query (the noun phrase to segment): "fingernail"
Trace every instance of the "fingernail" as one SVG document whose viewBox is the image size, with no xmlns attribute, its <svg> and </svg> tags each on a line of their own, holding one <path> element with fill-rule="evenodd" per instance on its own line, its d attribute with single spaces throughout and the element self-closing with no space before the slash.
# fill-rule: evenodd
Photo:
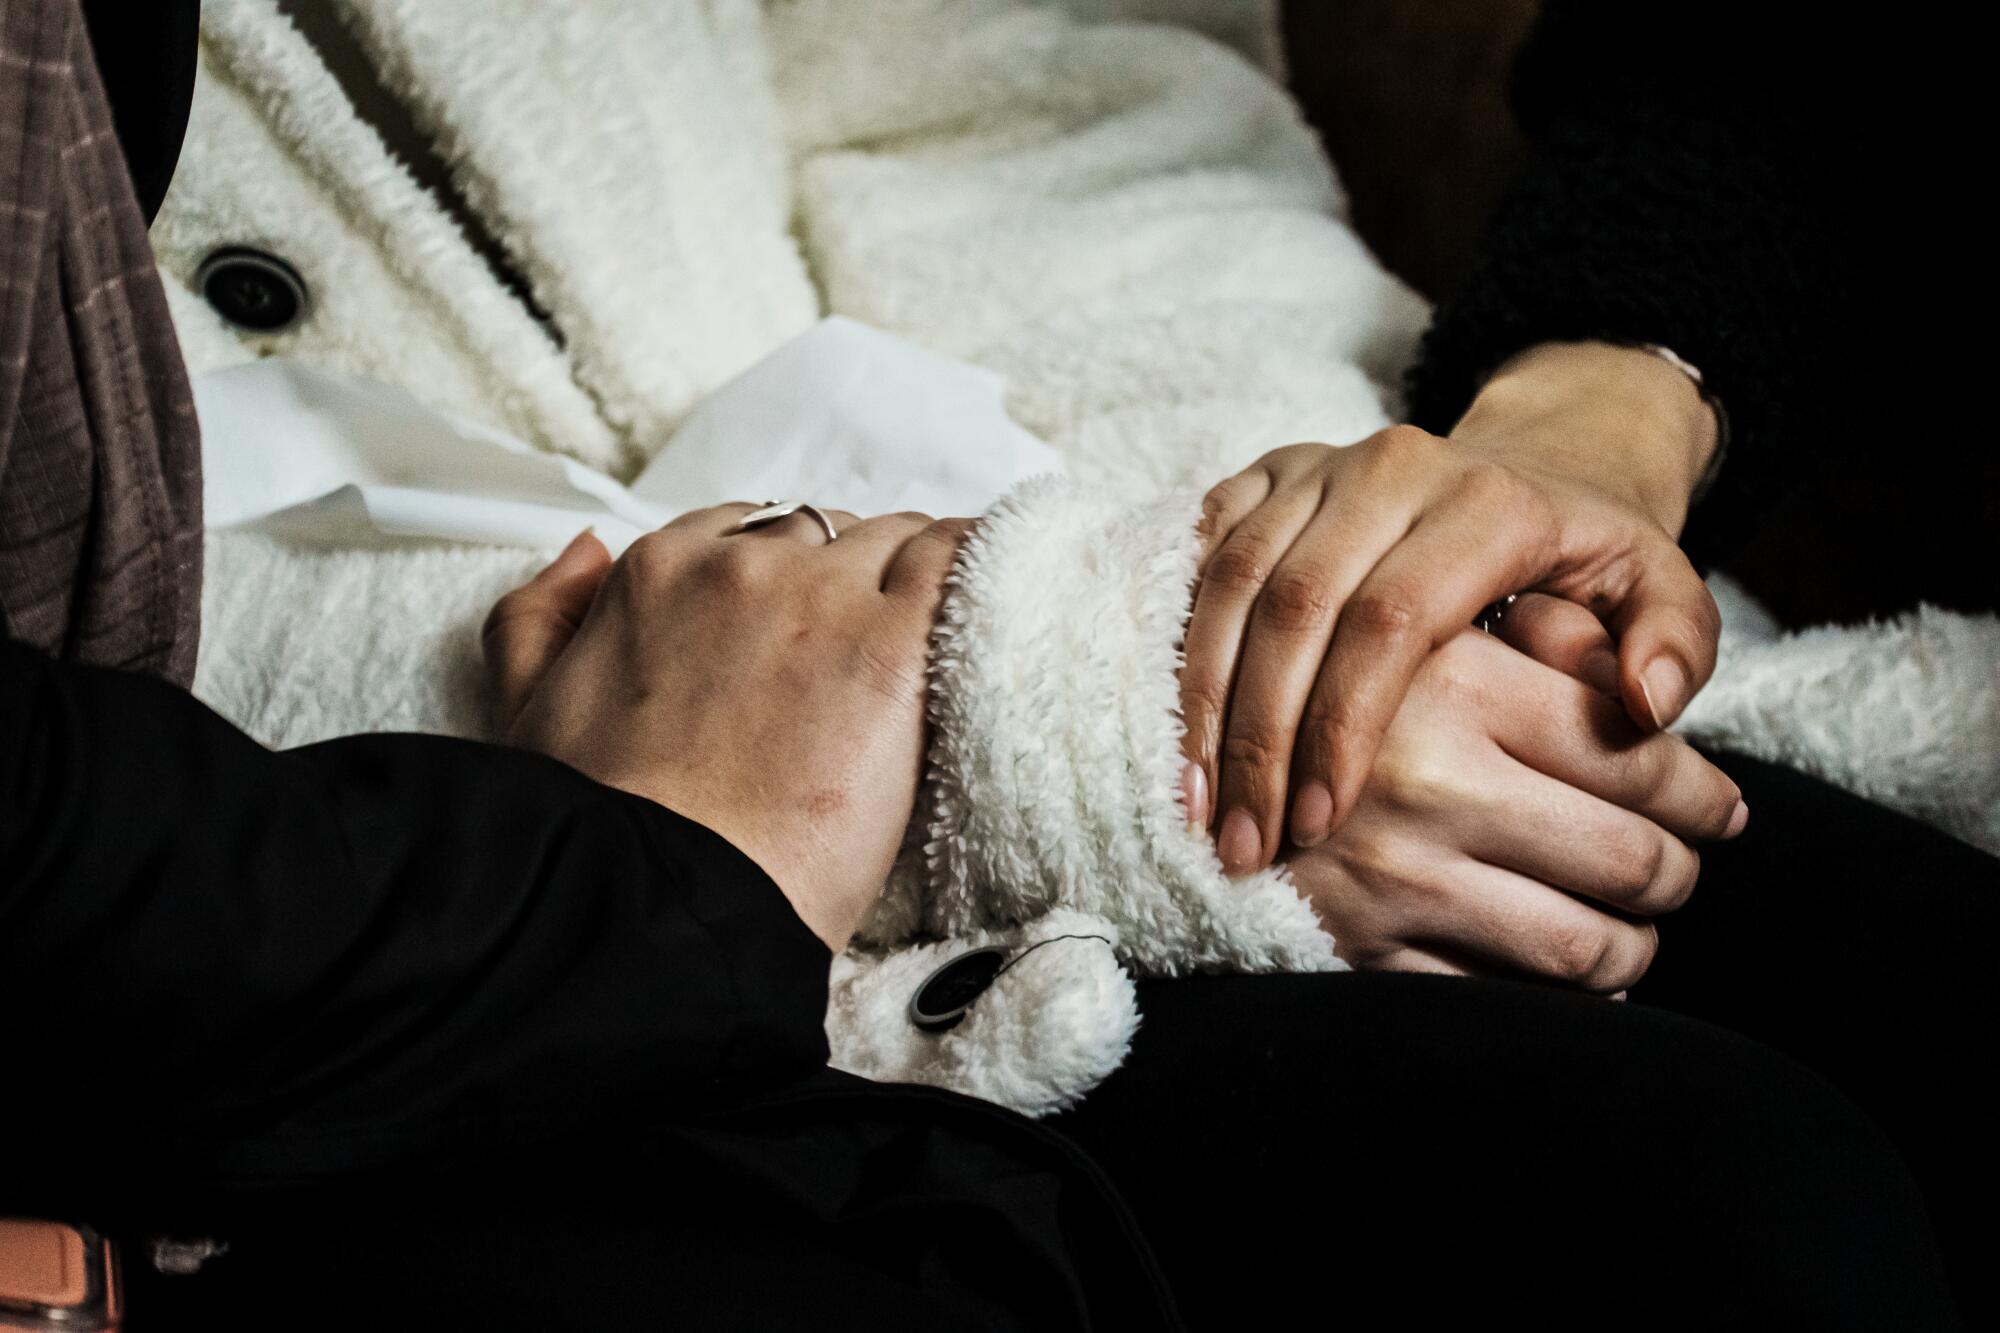
<svg viewBox="0 0 2000 1333">
<path fill-rule="evenodd" d="M 1749 811 L 1746 803 L 1739 799 L 1722 837 L 1728 839 L 1736 837 L 1743 831 L 1747 824 L 1749 816 Z"/>
<path fill-rule="evenodd" d="M 1678 664 L 1665 656 L 1650 663 L 1641 674 L 1640 687 L 1655 730 L 1663 730 L 1677 718 L 1685 704 L 1686 678 Z"/>
<path fill-rule="evenodd" d="M 1333 799 L 1329 788 L 1324 783 L 1310 782 L 1303 787 L 1294 799 L 1291 814 L 1291 839 L 1296 846 L 1303 848 L 1315 847 L 1326 839 L 1330 832 L 1333 810 Z"/>
<path fill-rule="evenodd" d="M 1241 876 L 1256 868 L 1261 852 L 1261 838 L 1255 821 L 1245 810 L 1233 809 L 1225 816 L 1218 842 L 1218 850 L 1226 873 L 1232 876 Z"/>
<path fill-rule="evenodd" d="M 1180 780 L 1185 814 L 1189 827 L 1206 827 L 1209 813 L 1208 802 L 1208 784 L 1204 767 L 1192 761 L 1186 761 L 1183 767 Z"/>
</svg>

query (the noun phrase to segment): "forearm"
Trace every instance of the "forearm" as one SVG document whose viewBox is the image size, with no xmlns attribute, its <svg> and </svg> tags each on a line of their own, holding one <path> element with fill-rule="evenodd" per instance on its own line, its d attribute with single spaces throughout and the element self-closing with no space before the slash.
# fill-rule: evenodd
<svg viewBox="0 0 2000 1333">
<path fill-rule="evenodd" d="M 446 1160 L 691 1107 L 805 1073 L 822 1062 L 827 953 L 756 867 L 705 830 L 536 755 L 429 737 L 363 737 L 278 754 L 264 751 L 176 689 L 116 673 L 58 666 L 9 642 L 0 646 L 0 865 L 0 1067 L 35 1071 L 36 1096 L 10 1099 L 5 1145 L 39 1144 L 40 1161 L 7 1159 L 2 1174 L 43 1169 L 54 1156 L 83 1172 L 86 1142 L 132 1171 L 236 1181 Z"/>
<path fill-rule="evenodd" d="M 1687 517 L 1690 498 L 1716 458 L 1720 421 L 1688 375 L 1660 356 L 1640 348 L 1585 342 L 1538 344 L 1507 359 L 1483 385 L 1450 435 L 1525 469 L 1579 481 L 1632 502 L 1677 537 Z"/>
</svg>

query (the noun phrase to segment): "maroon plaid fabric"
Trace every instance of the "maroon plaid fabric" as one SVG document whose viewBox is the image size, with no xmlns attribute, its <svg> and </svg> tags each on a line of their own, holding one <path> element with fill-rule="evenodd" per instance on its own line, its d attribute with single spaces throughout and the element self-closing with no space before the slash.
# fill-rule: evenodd
<svg viewBox="0 0 2000 1333">
<path fill-rule="evenodd" d="M 201 514 L 198 439 L 190 392 L 141 218 L 75 0 L 0 0 L 0 618 L 11 636 L 62 658 L 152 673 L 184 685 L 192 678 L 199 625 Z"/>
</svg>

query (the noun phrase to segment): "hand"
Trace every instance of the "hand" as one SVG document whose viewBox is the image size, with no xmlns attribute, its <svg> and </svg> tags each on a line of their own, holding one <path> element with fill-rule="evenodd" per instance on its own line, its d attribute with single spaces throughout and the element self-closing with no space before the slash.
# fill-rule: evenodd
<svg viewBox="0 0 2000 1333">
<path fill-rule="evenodd" d="M 1554 598 L 1529 597 L 1516 604 L 1501 625 L 1513 642 L 1555 664 L 1545 664 L 1478 630 L 1464 630 L 1422 663 L 1351 816 L 1331 839 L 1287 858 L 1296 882 L 1318 909 L 1342 957 L 1359 968 L 1533 976 L 1608 994 L 1631 987 L 1648 968 L 1658 943 L 1650 918 L 1682 905 L 1694 887 L 1700 860 L 1687 841 L 1736 836 L 1749 817 L 1735 784 L 1676 737 L 1639 730 L 1610 696 L 1582 681 L 1615 684 L 1615 658 L 1608 635 L 1590 613 Z"/>
<path fill-rule="evenodd" d="M 1224 865 L 1238 875 L 1270 863 L 1287 825 L 1295 846 L 1314 847 L 1347 818 L 1374 764 L 1377 748 L 1422 662 L 1498 597 L 1534 588 L 1559 594 L 1598 614 L 1617 633 L 1618 691 L 1631 718 L 1652 731 L 1670 724 L 1712 672 L 1719 621 L 1713 601 L 1674 540 L 1692 487 L 1714 444 L 1714 420 L 1685 376 L 1651 354 L 1616 348 L 1538 349 L 1496 375 L 1449 439 L 1398 426 L 1345 449 L 1310 444 L 1278 449 L 1209 493 L 1204 514 L 1205 548 L 1182 676 L 1188 757 L 1198 766 L 1196 803 L 1216 828 Z"/>
<path fill-rule="evenodd" d="M 489 664 L 512 741 L 562 760 L 601 781 L 651 799 L 715 831 L 761 865 L 828 947 L 840 951 L 882 888 L 913 809 L 923 750 L 927 639 L 966 523 L 899 514 L 863 521 L 835 513 L 840 538 L 830 544 L 805 514 L 740 535 L 731 528 L 749 506 L 730 505 L 692 513 L 641 539 L 614 565 L 593 538 L 580 538 L 546 573 L 496 604 L 484 635 Z"/>
</svg>

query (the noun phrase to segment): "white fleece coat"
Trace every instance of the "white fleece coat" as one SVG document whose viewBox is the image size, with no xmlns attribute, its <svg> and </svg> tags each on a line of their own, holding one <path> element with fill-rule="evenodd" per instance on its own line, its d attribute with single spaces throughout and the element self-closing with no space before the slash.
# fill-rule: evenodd
<svg viewBox="0 0 2000 1333">
<path fill-rule="evenodd" d="M 935 644 L 935 743 L 912 841 L 862 944 L 836 962 L 829 1030 L 838 1064 L 875 1076 L 939 1082 L 1037 1112 L 1069 1103 L 1117 1064 L 1137 1020 L 1126 972 L 1337 967 L 1328 942 L 1278 873 L 1224 891 L 1212 854 L 1174 809 L 1174 653 L 1192 567 L 1192 494 L 1281 441 L 1356 439 L 1394 419 L 1396 384 L 1427 310 L 1359 244 L 1320 148 L 1270 74 L 1277 43 L 1264 0 L 568 0 L 335 0 L 384 81 L 412 108 L 483 223 L 503 242 L 559 337 L 528 313 L 352 109 L 338 83 L 270 0 L 208 0 L 188 148 L 154 234 L 184 345 L 196 371 L 270 354 L 377 377 L 550 449 L 629 477 L 699 398 L 828 311 L 847 314 L 1004 374 L 1013 416 L 1064 452 L 1077 484 L 1032 487 L 1000 506 L 963 562 Z M 212 537 L 198 694 L 260 738 L 284 746 L 368 728 L 483 733 L 474 631 L 488 604 L 540 562 L 519 552 L 426 543 L 330 551 L 229 532 Z M 1734 601 L 1722 675 L 1688 716 L 1693 734 L 1790 762 L 2000 850 L 2000 624 L 1928 611 L 1895 624 L 1782 639 Z M 249 244 L 286 258 L 313 291 L 307 319 L 268 338 L 228 330 L 192 292 L 193 271 L 218 246 Z M 919 1034 L 902 1012 L 918 980 L 969 942 L 1083 935 L 1024 956 L 949 1035 Z M 1140 8 L 1177 23 L 1107 21 Z"/>
</svg>

